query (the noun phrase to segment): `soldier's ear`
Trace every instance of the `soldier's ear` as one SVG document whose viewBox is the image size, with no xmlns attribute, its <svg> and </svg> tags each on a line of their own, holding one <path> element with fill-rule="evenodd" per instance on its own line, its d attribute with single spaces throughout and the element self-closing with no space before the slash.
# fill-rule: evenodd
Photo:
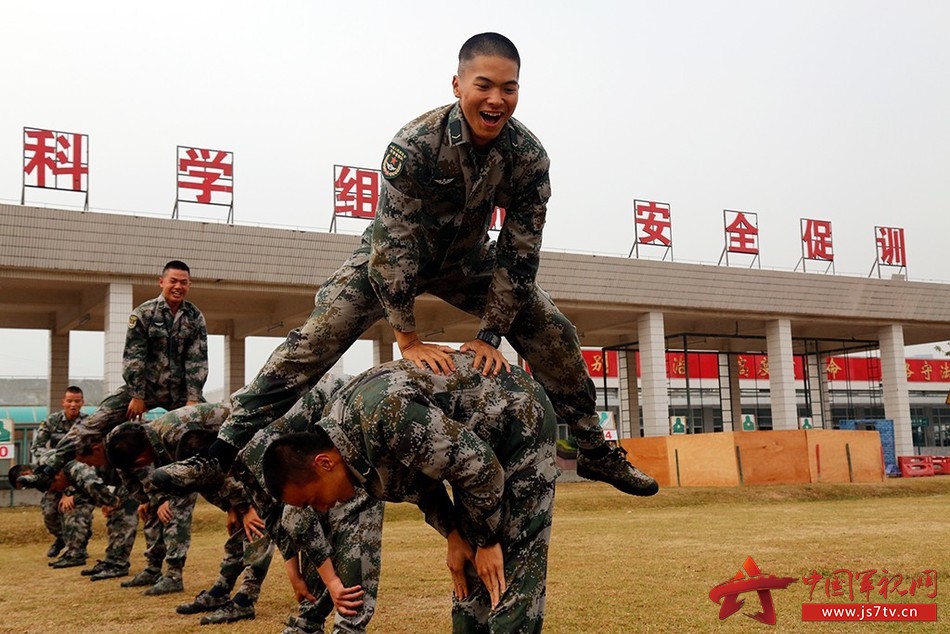
<svg viewBox="0 0 950 634">
<path fill-rule="evenodd" d="M 459 86 L 460 81 L 458 75 L 454 75 L 452 81 L 453 93 L 456 98 L 460 98 L 461 96 Z"/>
<path fill-rule="evenodd" d="M 318 453 L 314 458 L 313 463 L 317 473 L 321 475 L 325 472 L 329 472 L 333 469 L 335 462 L 330 454 L 324 453 Z"/>
</svg>

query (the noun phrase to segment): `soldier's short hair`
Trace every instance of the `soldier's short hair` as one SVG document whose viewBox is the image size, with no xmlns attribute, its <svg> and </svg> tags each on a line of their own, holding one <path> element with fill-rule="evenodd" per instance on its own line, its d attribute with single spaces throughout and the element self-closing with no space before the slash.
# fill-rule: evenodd
<svg viewBox="0 0 950 634">
<path fill-rule="evenodd" d="M 282 499 L 285 487 L 289 484 L 301 484 L 313 476 L 314 471 L 312 465 L 314 458 L 319 454 L 336 448 L 324 429 L 317 426 L 313 432 L 302 432 L 289 434 L 279 437 L 272 441 L 263 454 L 262 465 L 265 486 L 275 498 Z"/>
<path fill-rule="evenodd" d="M 65 389 L 65 393 L 70 393 L 83 395 L 83 390 L 78 386 L 74 385 L 70 385 Z"/>
<path fill-rule="evenodd" d="M 144 425 L 137 423 L 127 422 L 120 425 L 110 432 L 106 440 L 106 456 L 110 465 L 117 469 L 130 469 L 134 464 L 135 460 L 151 447 Z"/>
<path fill-rule="evenodd" d="M 9 481 L 13 489 L 19 489 L 23 487 L 17 484 L 17 479 L 22 475 L 26 475 L 32 471 L 32 467 L 27 464 L 16 464 L 9 469 L 8 474 Z"/>
<path fill-rule="evenodd" d="M 187 264 L 180 260 L 173 260 L 166 263 L 162 271 L 162 276 L 164 276 L 167 271 L 171 269 L 184 271 L 190 274 L 190 269 Z"/>
<path fill-rule="evenodd" d="M 492 32 L 485 32 L 471 37 L 463 44 L 459 52 L 459 72 L 465 62 L 471 61 L 475 56 L 498 56 L 515 62 L 520 70 L 521 60 L 516 46 L 506 37 L 500 34 Z"/>
</svg>

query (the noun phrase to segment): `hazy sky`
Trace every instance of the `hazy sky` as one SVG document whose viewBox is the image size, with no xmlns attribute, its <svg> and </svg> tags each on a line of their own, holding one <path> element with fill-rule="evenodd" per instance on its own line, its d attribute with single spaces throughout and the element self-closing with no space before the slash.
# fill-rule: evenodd
<svg viewBox="0 0 950 634">
<path fill-rule="evenodd" d="M 874 225 L 905 227 L 910 279 L 949 281 L 944 261 L 950 195 L 950 3 L 939 1 L 673 1 L 505 2 L 503 12 L 477 4 L 421 1 L 328 3 L 298 0 L 274 2 L 43 2 L 0 3 L 0 56 L 4 61 L 4 94 L 0 102 L 0 200 L 20 201 L 23 126 L 81 132 L 90 136 L 90 208 L 170 215 L 175 195 L 174 165 L 176 144 L 227 150 L 235 153 L 235 221 L 326 230 L 330 221 L 333 163 L 377 168 L 388 141 L 399 127 L 427 109 L 452 101 L 451 85 L 459 45 L 473 33 L 494 29 L 511 37 L 522 55 L 521 94 L 516 116 L 539 136 L 552 158 L 552 189 L 543 248 L 626 256 L 633 241 L 632 200 L 639 198 L 671 203 L 675 260 L 716 263 L 723 248 L 722 209 L 758 211 L 762 267 L 792 270 L 800 257 L 799 218 L 809 217 L 833 222 L 837 273 L 867 276 L 875 257 Z M 46 359 L 10 345 L 11 334 L 0 333 L 0 374 L 45 374 Z M 181 217 L 226 217 L 218 209 L 188 209 Z M 33 189 L 29 201 L 55 200 Z M 343 228 L 358 232 L 363 225 L 353 222 Z"/>
</svg>

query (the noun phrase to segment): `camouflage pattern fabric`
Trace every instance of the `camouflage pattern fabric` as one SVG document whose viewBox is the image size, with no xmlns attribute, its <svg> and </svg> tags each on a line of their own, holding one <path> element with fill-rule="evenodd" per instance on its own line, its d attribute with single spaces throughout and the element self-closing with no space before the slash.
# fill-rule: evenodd
<svg viewBox="0 0 950 634">
<path fill-rule="evenodd" d="M 144 424 L 146 430 L 159 458 L 157 466 L 162 466 L 175 462 L 178 445 L 185 433 L 192 430 L 199 430 L 218 431 L 230 412 L 228 404 L 224 403 L 199 403 L 172 410 L 157 418 Z"/>
<path fill-rule="evenodd" d="M 224 589 L 230 594 L 243 571 L 244 577 L 236 593 L 243 593 L 255 602 L 259 597 L 262 583 L 266 576 L 274 553 L 274 545 L 272 540 L 266 535 L 252 543 L 247 538 L 243 529 L 241 527 L 229 536 L 225 544 L 225 556 L 220 564 L 219 577 L 213 585 Z"/>
<path fill-rule="evenodd" d="M 414 330 L 412 309 L 415 296 L 427 291 L 482 319 L 482 325 L 505 334 L 517 352 L 527 360 L 582 449 L 595 449 L 606 444 L 595 411 L 595 391 L 582 357 L 576 330 L 535 281 L 547 200 L 550 194 L 547 156 L 537 139 L 515 119 L 510 119 L 486 158 L 479 158 L 469 143 L 470 133 L 457 105 L 450 105 L 429 112 L 402 128 L 384 157 L 384 189 L 376 219 L 363 235 L 359 248 L 316 293 L 315 308 L 305 324 L 291 332 L 252 381 L 232 396 L 232 417 L 223 427 L 219 438 L 241 449 L 259 429 L 281 416 L 326 373 L 365 330 L 384 315 L 392 326 L 402 331 Z M 495 205 L 506 208 L 506 218 L 497 243 L 489 241 L 487 230 Z"/>
<path fill-rule="evenodd" d="M 201 403 L 170 411 L 158 418 L 143 424 L 150 443 L 156 455 L 154 464 L 146 468 L 119 471 L 130 494 L 143 503 L 149 504 L 149 515 L 144 524 L 144 532 L 146 539 L 146 558 L 150 568 L 161 568 L 163 559 L 167 565 L 166 576 L 180 579 L 191 540 L 191 518 L 198 494 L 194 493 L 184 496 L 170 496 L 152 487 L 150 476 L 155 467 L 167 465 L 175 461 L 175 454 L 181 437 L 187 432 L 194 429 L 217 430 L 228 413 L 228 406 L 218 403 Z M 172 519 L 168 524 L 161 524 L 156 515 L 157 509 L 165 500 L 169 500 Z M 117 427 L 109 433 L 115 433 Z"/>
<path fill-rule="evenodd" d="M 232 469 L 237 479 L 241 481 L 249 497 L 266 525 L 266 529 L 285 559 L 290 559 L 297 550 L 282 523 L 283 504 L 277 501 L 266 489 L 261 468 L 264 451 L 273 439 L 290 432 L 309 430 L 321 416 L 322 411 L 332 395 L 342 387 L 350 377 L 327 374 L 288 411 L 286 415 L 259 431 L 240 453 Z M 319 561 L 326 559 L 325 554 Z"/>
<path fill-rule="evenodd" d="M 92 533 L 92 515 L 96 506 L 112 506 L 118 503 L 118 499 L 112 490 L 101 479 L 95 468 L 76 461 L 70 461 L 63 470 L 71 487 L 66 492 L 74 496 L 74 507 L 72 511 L 63 514 L 62 527 L 62 536 L 65 543 L 67 555 L 85 558 L 87 554 L 87 546 Z"/>
<path fill-rule="evenodd" d="M 183 496 L 168 496 L 172 518 L 168 524 L 164 524 L 158 519 L 156 507 L 150 505 L 149 512 L 144 525 L 144 533 L 146 540 L 145 556 L 149 568 L 161 570 L 163 559 L 167 566 L 165 575 L 173 579 L 181 579 L 191 541 L 191 526 L 192 516 L 197 497 L 196 492 Z"/>
<path fill-rule="evenodd" d="M 364 592 L 361 605 L 354 616 L 335 615 L 333 632 L 365 632 L 374 613 L 377 599 L 381 554 L 384 503 L 371 497 L 358 488 L 353 499 L 333 507 L 325 515 L 308 508 L 283 507 L 282 524 L 290 538 L 299 560 L 302 575 L 310 592 L 317 598 L 316 603 L 305 600 L 300 603 L 298 620 L 306 623 L 306 629 L 323 632 L 325 620 L 334 608 L 333 601 L 316 569 L 330 556 L 336 573 L 346 587 L 360 585 Z M 293 554 L 284 553 L 288 560 Z"/>
<path fill-rule="evenodd" d="M 369 247 L 365 242 L 317 292 L 315 308 L 305 324 L 291 332 L 272 354 L 256 377 L 232 396 L 232 417 L 221 427 L 220 438 L 238 448 L 243 447 L 258 429 L 281 416 L 313 385 L 314 379 L 323 376 L 362 333 L 383 316 L 381 304 L 370 283 L 368 262 Z M 581 353 L 576 329 L 558 309 L 548 295 L 535 284 L 515 318 L 506 338 L 531 367 L 535 378 L 547 391 L 559 416 L 570 425 L 579 445 L 586 450 L 605 444 L 595 409 L 595 390 Z M 419 292 L 429 292 L 473 315 L 481 315 L 492 278 L 493 246 L 488 245 L 484 259 L 467 263 L 467 267 L 444 271 L 440 276 L 419 283 Z"/>
<path fill-rule="evenodd" d="M 111 513 L 106 520 L 106 528 L 108 541 L 105 553 L 105 562 L 120 567 L 125 567 L 129 565 L 131 552 L 134 546 L 138 525 L 137 500 L 125 491 L 118 492 L 119 504 L 113 507 Z"/>
<path fill-rule="evenodd" d="M 333 395 L 342 388 L 351 377 L 347 376 L 326 375 L 295 404 L 287 414 L 256 434 L 244 448 L 235 464 L 234 470 L 251 496 L 273 539 L 286 560 L 298 556 L 301 573 L 310 591 L 317 599 L 316 603 L 305 600 L 299 604 L 299 615 L 291 619 L 302 629 L 322 633 L 325 620 L 335 607 L 316 569 L 330 556 L 337 574 L 346 586 L 360 585 L 364 588 L 363 605 L 357 615 L 347 617 L 336 614 L 334 632 L 364 632 L 375 610 L 380 564 L 383 504 L 359 490 L 353 500 L 335 507 L 323 516 L 312 510 L 287 507 L 273 498 L 264 488 L 261 466 L 264 451 L 273 439 L 290 432 L 309 430 L 320 419 L 325 406 Z"/>
<path fill-rule="evenodd" d="M 45 464 L 45 458 L 47 453 L 58 445 L 73 425 L 84 420 L 88 416 L 81 411 L 76 418 L 71 420 L 67 419 L 64 411 L 59 411 L 50 414 L 38 427 L 34 435 L 30 448 L 30 453 L 35 464 Z"/>
<path fill-rule="evenodd" d="M 208 374 L 207 341 L 207 330 L 204 316 L 191 302 L 183 301 L 177 312 L 173 315 L 164 298 L 160 296 L 137 306 L 130 317 L 123 356 L 123 377 L 132 397 L 143 399 L 153 407 L 161 404 L 203 400 L 203 388 Z"/>
<path fill-rule="evenodd" d="M 230 412 L 226 403 L 200 403 L 195 405 L 182 407 L 168 412 L 160 417 L 142 424 L 156 457 L 152 468 L 135 470 L 120 470 L 120 474 L 127 489 L 142 503 L 150 503 L 156 506 L 164 500 L 166 494 L 154 488 L 150 479 L 151 472 L 156 468 L 175 462 L 178 445 L 181 439 L 188 431 L 195 430 L 217 431 Z M 124 423 L 112 429 L 106 436 L 107 444 L 111 435 L 124 426 L 138 423 Z"/>
<path fill-rule="evenodd" d="M 62 497 L 62 492 L 49 490 L 44 492 L 40 502 L 41 512 L 45 528 L 54 538 L 59 539 L 63 538 L 63 515 L 59 509 L 59 503 Z"/>
<path fill-rule="evenodd" d="M 190 401 L 204 401 L 203 388 L 208 372 L 207 345 L 207 331 L 203 314 L 192 304 L 185 300 L 173 316 L 163 296 L 138 305 L 130 316 L 123 355 L 123 376 L 125 384 L 104 399 L 95 412 L 79 425 L 74 425 L 49 460 L 55 469 L 63 464 L 81 436 L 91 434 L 105 434 L 117 425 L 125 421 L 127 408 L 132 398 L 144 399 L 147 409 L 160 407 L 170 411 L 183 406 Z"/>
<path fill-rule="evenodd" d="M 415 298 L 420 292 L 419 281 L 430 277 L 425 273 L 466 268 L 471 260 L 479 267 L 487 254 L 489 226 L 495 206 L 507 210 L 490 271 L 492 282 L 484 298 L 481 327 L 507 333 L 521 304 L 533 290 L 550 190 L 549 160 L 539 140 L 515 118 L 510 119 L 486 156 L 479 155 L 471 145 L 470 132 L 457 103 L 431 110 L 403 127 L 391 142 L 383 162 L 384 185 L 373 228 L 370 276 L 391 327 L 404 332 L 416 330 L 413 309 Z"/>
<path fill-rule="evenodd" d="M 417 369 L 410 361 L 396 361 L 367 371 L 351 380 L 329 401 L 319 425 L 327 431 L 357 482 L 371 496 L 380 500 L 416 502 L 427 519 L 444 537 L 455 528 L 473 545 L 501 544 L 505 554 L 505 573 L 508 587 L 496 609 L 491 610 L 488 593 L 470 565 L 466 568 L 471 594 L 463 601 L 453 601 L 453 621 L 457 631 L 540 632 L 544 611 L 547 557 L 557 468 L 553 459 L 557 417 L 541 386 L 518 367 L 496 377 L 484 377 L 472 368 L 473 354 L 454 354 L 457 370 L 446 377 Z M 443 481 L 452 485 L 453 499 L 449 499 Z"/>
<path fill-rule="evenodd" d="M 88 557 L 87 548 L 92 532 L 92 517 L 95 506 L 92 500 L 81 492 L 77 491 L 74 494 L 74 506 L 72 511 L 63 513 L 63 533 L 62 537 L 65 545 L 64 557 L 76 557 L 84 559 Z"/>
<path fill-rule="evenodd" d="M 95 468 L 78 461 L 70 461 L 64 468 L 64 472 L 72 487 L 94 504 L 100 506 L 115 506 L 119 504 L 119 499 L 112 488 L 107 485 Z"/>
</svg>

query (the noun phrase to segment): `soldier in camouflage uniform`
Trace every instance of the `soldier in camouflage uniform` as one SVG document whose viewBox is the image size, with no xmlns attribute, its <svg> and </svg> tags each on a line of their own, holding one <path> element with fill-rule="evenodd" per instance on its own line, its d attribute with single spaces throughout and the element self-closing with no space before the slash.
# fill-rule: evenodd
<svg viewBox="0 0 950 634">
<path fill-rule="evenodd" d="M 74 424 L 87 416 L 80 411 L 84 404 L 83 391 L 77 386 L 68 386 L 65 391 L 62 401 L 63 410 L 52 413 L 40 424 L 35 433 L 30 448 L 32 462 L 36 465 L 46 464 L 46 458 L 59 443 Z M 63 538 L 63 524 L 65 517 L 59 509 L 62 493 L 47 490 L 41 499 L 41 507 L 44 524 L 49 532 L 54 536 L 54 541 L 47 553 L 47 557 L 56 557 L 65 546 Z"/>
<path fill-rule="evenodd" d="M 364 632 L 374 612 L 379 578 L 384 503 L 361 492 L 322 515 L 310 509 L 286 507 L 263 488 L 262 460 L 266 448 L 273 440 L 291 432 L 312 430 L 331 397 L 351 378 L 327 374 L 286 413 L 287 414 L 256 434 L 243 449 L 235 471 L 265 522 L 266 529 L 280 550 L 298 602 L 298 614 L 289 618 L 284 634 L 307 634 L 324 631 L 325 619 L 335 607 L 334 632 Z"/>
<path fill-rule="evenodd" d="M 268 572 L 274 551 L 274 543 L 267 534 L 263 532 L 264 524 L 251 504 L 242 484 L 229 477 L 216 490 L 206 490 L 201 493 L 207 500 L 227 513 L 228 518 L 226 527 L 229 536 L 225 544 L 225 555 L 221 562 L 219 577 L 208 590 L 202 590 L 191 602 L 179 605 L 175 610 L 180 614 L 212 613 L 201 618 L 201 624 L 229 623 L 245 619 L 252 619 L 256 617 L 255 605 L 260 593 L 262 583 Z M 175 457 L 180 460 L 207 450 L 215 434 L 206 430 L 186 432 L 179 442 Z M 231 594 L 243 571 L 243 581 L 232 598 Z"/>
<path fill-rule="evenodd" d="M 103 507 L 103 513 L 106 519 L 107 543 L 104 558 L 91 567 L 81 571 L 82 576 L 89 576 L 92 581 L 128 576 L 131 552 L 133 548 L 138 526 L 138 501 L 126 488 L 116 470 L 108 464 L 102 439 L 98 437 L 84 437 L 77 448 L 77 461 L 95 468 L 97 474 L 103 483 L 110 487 L 116 498 L 115 503 Z"/>
<path fill-rule="evenodd" d="M 216 431 L 228 414 L 227 405 L 201 403 L 171 411 L 148 423 L 125 422 L 116 427 L 107 435 L 105 443 L 109 463 L 119 471 L 128 489 L 140 501 L 139 516 L 143 521 L 147 546 L 145 554 L 148 564 L 146 568 L 131 579 L 123 583 L 123 587 L 151 586 L 145 590 L 145 595 L 159 595 L 183 591 L 182 573 L 190 543 L 190 525 L 197 494 L 167 495 L 153 488 L 149 477 L 155 467 L 166 465 L 174 461 L 180 440 L 189 430 Z M 163 559 L 166 565 L 165 575 L 161 574 Z"/>
<path fill-rule="evenodd" d="M 203 388 L 208 372 L 206 321 L 198 308 L 184 299 L 190 287 L 190 270 L 185 263 L 175 260 L 166 264 L 159 280 L 161 295 L 136 307 L 129 319 L 123 358 L 123 386 L 105 398 L 93 414 L 71 430 L 57 448 L 49 463 L 55 470 L 67 459 L 81 436 L 91 434 L 103 435 L 121 422 L 140 419 L 145 411 L 158 407 L 170 410 L 204 401 Z"/>
<path fill-rule="evenodd" d="M 389 321 L 403 357 L 440 373 L 454 370 L 448 347 L 422 343 L 416 332 L 414 301 L 426 291 L 481 319 L 479 332 L 460 349 L 475 351 L 474 365 L 487 374 L 509 368 L 498 348 L 503 335 L 527 361 L 562 417 L 570 426 L 579 446 L 578 475 L 607 482 L 630 495 L 651 495 L 658 490 L 656 481 L 629 464 L 622 449 L 606 445 L 595 409 L 595 391 L 582 356 L 576 329 L 535 282 L 550 186 L 548 156 L 538 139 L 512 115 L 517 104 L 520 58 L 514 45 L 502 35 L 488 33 L 475 36 L 463 45 L 453 86 L 458 102 L 430 111 L 403 127 L 390 144 L 382 162 L 383 188 L 375 220 L 363 235 L 359 248 L 316 293 L 316 307 L 305 324 L 288 335 L 252 382 L 232 396 L 232 414 L 211 450 L 212 463 L 198 458 L 183 467 L 161 470 L 169 483 L 181 487 L 207 477 L 207 471 L 229 468 L 236 454 L 257 430 L 281 415 L 327 371 L 365 330 L 382 317 Z M 497 243 L 489 240 L 488 231 L 495 208 L 506 209 Z"/>
<path fill-rule="evenodd" d="M 473 366 L 474 354 L 453 354 L 456 370 L 448 375 L 421 370 L 407 359 L 382 365 L 355 377 L 327 404 L 316 433 L 293 433 L 273 441 L 264 453 L 263 468 L 266 486 L 287 504 L 311 507 L 321 512 L 353 496 L 357 486 L 376 499 L 416 502 L 428 522 L 447 538 L 449 566 L 454 584 L 453 623 L 454 631 L 539 632 L 543 621 L 547 557 L 557 467 L 554 462 L 556 415 L 543 389 L 519 368 L 487 378 Z M 451 500 L 444 483 L 452 486 Z"/>
<path fill-rule="evenodd" d="M 116 494 L 102 479 L 96 469 L 77 461 L 71 461 L 62 469 L 58 487 L 55 480 L 52 489 L 65 486 L 62 508 L 68 514 L 64 526 L 64 539 L 66 543 L 66 553 L 58 560 L 50 564 L 52 568 L 66 568 L 85 564 L 87 557 L 87 546 L 92 533 L 92 518 L 94 507 L 99 506 L 109 513 L 122 502 Z M 65 502 L 72 498 L 71 505 Z"/>
<path fill-rule="evenodd" d="M 268 572 L 274 551 L 274 545 L 269 536 L 262 534 L 255 540 L 250 539 L 247 527 L 252 520 L 244 520 L 249 515 L 256 519 L 256 512 L 251 508 L 232 506 L 228 511 L 228 538 L 225 544 L 225 555 L 220 564 L 219 577 L 208 590 L 202 590 L 193 601 L 177 606 L 176 611 L 180 614 L 196 614 L 202 612 L 213 612 L 201 618 L 201 624 L 229 623 L 245 619 L 253 619 L 256 615 L 254 606 L 259 597 L 262 583 Z M 236 593 L 232 593 L 242 572 L 244 576 Z"/>
<path fill-rule="evenodd" d="M 380 570 L 384 503 L 367 495 L 364 490 L 357 490 L 353 498 L 335 506 L 322 514 L 312 508 L 283 507 L 282 528 L 290 543 L 282 550 L 287 571 L 298 602 L 299 614 L 289 617 L 284 634 L 310 634 L 324 632 L 326 616 L 336 607 L 333 632 L 365 632 L 375 611 Z"/>
</svg>

